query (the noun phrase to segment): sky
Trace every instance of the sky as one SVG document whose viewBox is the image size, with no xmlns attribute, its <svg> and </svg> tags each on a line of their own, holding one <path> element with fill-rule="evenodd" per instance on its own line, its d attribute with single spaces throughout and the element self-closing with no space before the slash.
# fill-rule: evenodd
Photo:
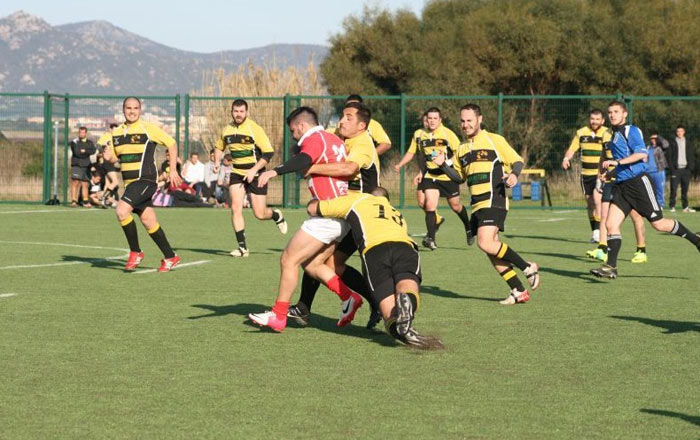
<svg viewBox="0 0 700 440">
<path fill-rule="evenodd" d="M 426 0 L 359 0 L 355 1 L 327 0 L 255 0 L 251 1 L 229 0 L 140 0 L 97 1 L 59 0 L 1 0 L 0 5 L 0 18 L 20 10 L 40 17 L 52 25 L 58 25 L 83 21 L 106 20 L 117 26 L 162 44 L 184 50 L 207 53 L 225 50 L 237 50 L 281 43 L 328 45 L 329 37 L 341 31 L 343 19 L 347 16 L 360 14 L 365 4 L 372 8 L 382 8 L 394 11 L 403 7 L 419 15 Z"/>
</svg>

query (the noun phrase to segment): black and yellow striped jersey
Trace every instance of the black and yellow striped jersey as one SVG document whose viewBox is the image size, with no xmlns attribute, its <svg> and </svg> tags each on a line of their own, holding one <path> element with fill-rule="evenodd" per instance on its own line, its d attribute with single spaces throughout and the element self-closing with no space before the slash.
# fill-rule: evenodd
<svg viewBox="0 0 700 440">
<path fill-rule="evenodd" d="M 504 180 L 504 176 L 510 173 L 512 164 L 524 161 L 502 136 L 488 132 L 482 129 L 478 134 L 460 146 L 454 166 L 462 178 L 466 180 L 470 192 L 472 212 L 485 208 L 499 208 L 507 210 L 509 205 Z"/>
<path fill-rule="evenodd" d="M 358 164 L 359 168 L 358 172 L 349 183 L 349 190 L 368 193 L 379 185 L 380 167 L 379 159 L 371 137 L 366 130 L 354 137 L 345 139 L 344 143 L 348 154 L 346 160 Z"/>
<path fill-rule="evenodd" d="M 431 160 L 433 153 L 441 152 L 445 154 L 446 160 L 450 163 L 457 151 L 460 143 L 456 134 L 447 127 L 441 125 L 433 132 L 431 132 L 421 129 L 415 131 L 408 152 L 414 154 L 421 152 L 425 155 L 426 169 L 424 177 L 442 181 L 450 181 L 449 177 Z"/>
<path fill-rule="evenodd" d="M 366 130 L 372 139 L 374 146 L 376 147 L 380 144 L 386 143 L 387 144 L 391 144 L 391 141 L 388 135 L 380 123 L 373 119 L 370 119 L 367 130 Z M 339 133 L 337 124 L 335 127 L 330 127 L 325 130 L 342 138 Z"/>
<path fill-rule="evenodd" d="M 319 216 L 345 219 L 349 223 L 355 241 L 359 250 L 363 254 L 377 245 L 390 242 L 402 242 L 415 246 L 414 242 L 409 236 L 406 222 L 400 212 L 393 207 L 385 197 L 380 197 L 369 194 L 355 193 L 349 193 L 347 195 L 319 202 L 318 212 Z"/>
<path fill-rule="evenodd" d="M 603 148 L 603 144 L 611 141 L 611 135 L 609 131 L 606 127 L 602 126 L 595 132 L 590 127 L 586 126 L 578 129 L 572 140 L 566 154 L 572 154 L 580 150 L 582 168 L 581 173 L 584 176 L 594 176 L 598 174 L 598 163 L 601 152 Z"/>
<path fill-rule="evenodd" d="M 132 124 L 124 123 L 112 130 L 112 143 L 115 154 L 121 163 L 121 174 L 125 187 L 137 180 L 143 180 L 157 182 L 158 174 L 155 158 L 156 145 L 161 145 L 168 148 L 175 145 L 176 141 L 155 124 L 139 120 Z"/>
<path fill-rule="evenodd" d="M 264 153 L 272 154 L 274 151 L 266 134 L 262 128 L 249 117 L 239 125 L 232 122 L 225 127 L 217 141 L 215 148 L 226 153 L 227 149 L 232 158 L 232 173 L 240 175 L 245 175 L 245 171 L 253 167 L 261 158 Z M 262 172 L 264 168 L 260 170 Z"/>
</svg>

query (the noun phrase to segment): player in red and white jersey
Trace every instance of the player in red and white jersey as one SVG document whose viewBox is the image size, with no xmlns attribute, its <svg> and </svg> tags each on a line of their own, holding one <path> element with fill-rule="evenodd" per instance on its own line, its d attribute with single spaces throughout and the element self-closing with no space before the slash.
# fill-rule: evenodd
<svg viewBox="0 0 700 440">
<path fill-rule="evenodd" d="M 303 265 L 305 272 L 323 283 L 341 298 L 343 305 L 338 326 L 348 325 L 363 302 L 362 297 L 346 285 L 329 265 L 323 264 L 332 256 L 336 246 L 350 230 L 349 225 L 343 220 L 312 217 L 307 219 L 289 242 L 282 254 L 280 261 L 281 271 L 278 295 L 271 311 L 248 314 L 249 318 L 256 324 L 269 327 L 276 331 L 282 331 L 286 326 L 290 301 L 298 282 L 299 274 L 298 268 Z M 258 185 L 264 185 L 275 176 L 307 170 L 314 163 L 336 163 L 345 161 L 346 151 L 343 143 L 336 135 L 326 132 L 318 123 L 316 112 L 311 107 L 299 107 L 288 116 L 287 123 L 294 138 L 298 140 L 299 153 L 284 163 L 258 176 Z M 309 175 L 309 188 L 315 199 L 327 200 L 346 194 L 348 187 L 348 181 L 341 178 L 317 175 Z M 356 286 L 361 291 L 366 291 L 366 286 Z"/>
</svg>

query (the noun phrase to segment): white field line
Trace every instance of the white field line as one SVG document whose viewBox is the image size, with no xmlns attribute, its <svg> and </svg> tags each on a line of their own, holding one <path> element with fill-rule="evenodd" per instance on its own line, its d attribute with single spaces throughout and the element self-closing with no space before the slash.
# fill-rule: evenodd
<svg viewBox="0 0 700 440">
<path fill-rule="evenodd" d="M 4 294 L 0 294 L 0 299 L 12 297 L 18 295 L 14 293 L 6 293 Z"/>
<path fill-rule="evenodd" d="M 210 260 L 200 260 L 192 262 L 191 262 L 180 264 L 179 264 L 174 268 L 171 270 L 176 270 L 183 267 L 199 265 L 205 264 L 210 262 Z M 143 270 L 135 271 L 134 274 L 139 274 L 152 273 L 157 272 L 158 269 L 147 269 Z"/>
<path fill-rule="evenodd" d="M 103 210 L 95 209 L 86 209 L 84 208 L 79 210 L 78 209 L 72 210 L 55 209 L 37 210 L 12 211 L 0 211 L 0 215 L 5 214 L 20 214 L 43 213 L 57 213 L 80 212 L 98 212 Z"/>
<path fill-rule="evenodd" d="M 553 218 L 549 219 L 538 220 L 538 222 L 555 222 L 568 220 L 570 219 L 562 218 Z"/>
<path fill-rule="evenodd" d="M 118 259 L 122 259 L 128 257 L 129 253 L 128 249 L 110 247 L 83 245 L 61 243 L 41 242 L 8 241 L 7 241 L 0 241 L 0 244 L 18 244 L 27 245 L 50 246 L 57 246 L 81 248 L 113 250 L 124 252 L 126 253 L 117 256 L 98 258 L 92 258 L 91 261 L 77 261 L 57 263 L 38 264 L 30 265 L 17 265 L 0 267 L 0 270 L 15 269 L 37 268 L 48 267 L 63 266 L 81 264 L 88 264 L 94 261 L 100 261 Z"/>
</svg>

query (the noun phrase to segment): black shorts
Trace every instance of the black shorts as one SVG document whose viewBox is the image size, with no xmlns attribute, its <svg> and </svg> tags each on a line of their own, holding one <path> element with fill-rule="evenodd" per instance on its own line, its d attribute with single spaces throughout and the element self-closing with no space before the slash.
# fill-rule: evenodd
<svg viewBox="0 0 700 440">
<path fill-rule="evenodd" d="M 108 161 L 103 161 L 103 162 L 101 166 L 105 173 L 116 172 L 118 171 L 115 164 Z"/>
<path fill-rule="evenodd" d="M 348 232 L 345 236 L 337 246 L 335 251 L 340 251 L 349 257 L 358 249 L 355 240 L 354 240 L 352 232 Z"/>
<path fill-rule="evenodd" d="M 597 179 L 597 175 L 589 176 L 585 176 L 581 175 L 581 185 L 584 195 L 589 196 L 593 195 L 596 185 Z"/>
<path fill-rule="evenodd" d="M 258 187 L 258 179 L 256 176 L 251 184 L 244 180 L 244 176 L 231 172 L 230 176 L 229 185 L 242 184 L 246 191 L 256 195 L 267 195 L 267 184 L 262 187 Z"/>
<path fill-rule="evenodd" d="M 439 190 L 441 197 L 450 198 L 459 196 L 460 192 L 459 188 L 459 184 L 450 180 L 446 181 L 436 180 L 426 176 L 424 176 L 422 180 L 418 186 L 418 190 L 435 189 Z"/>
<path fill-rule="evenodd" d="M 140 215 L 145 209 L 152 206 L 152 197 L 157 189 L 157 184 L 154 182 L 142 180 L 138 180 L 129 184 L 124 191 L 121 199 L 132 206 L 134 212 Z"/>
<path fill-rule="evenodd" d="M 90 179 L 89 174 L 89 170 L 87 167 L 75 166 L 71 166 L 71 178 L 72 180 L 76 180 L 88 182 Z"/>
<path fill-rule="evenodd" d="M 506 209 L 496 208 L 482 208 L 472 213 L 470 220 L 470 229 L 473 236 L 477 237 L 478 228 L 482 226 L 497 226 L 502 233 L 504 230 L 507 213 Z"/>
<path fill-rule="evenodd" d="M 645 173 L 631 179 L 616 183 L 613 189 L 613 196 L 612 203 L 621 209 L 626 217 L 633 208 L 641 215 L 646 218 L 652 223 L 663 218 L 663 214 L 661 209 L 657 202 L 654 189 L 650 179 Z"/>
<path fill-rule="evenodd" d="M 408 279 L 416 281 L 420 285 L 422 278 L 420 267 L 420 259 L 418 251 L 415 246 L 402 242 L 386 242 L 372 248 L 362 256 L 363 266 L 363 274 L 373 297 L 378 303 L 387 297 L 393 295 L 396 291 L 396 285 L 399 281 Z"/>
<path fill-rule="evenodd" d="M 605 203 L 605 202 L 609 203 L 612 201 L 612 197 L 614 184 L 613 182 L 608 182 L 603 185 L 602 191 L 603 189 L 602 196 L 602 202 Z"/>
</svg>

